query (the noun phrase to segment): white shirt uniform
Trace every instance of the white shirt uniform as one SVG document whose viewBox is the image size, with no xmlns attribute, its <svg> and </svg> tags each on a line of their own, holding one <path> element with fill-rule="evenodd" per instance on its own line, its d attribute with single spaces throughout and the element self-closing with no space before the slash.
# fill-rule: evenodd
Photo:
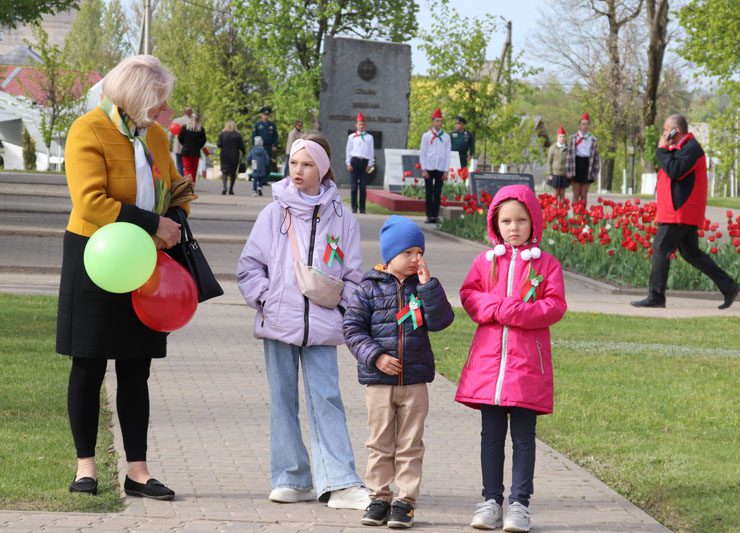
<svg viewBox="0 0 740 533">
<path fill-rule="evenodd" d="M 590 157 L 591 143 L 592 145 L 593 137 L 588 133 L 584 138 L 582 135 L 580 129 L 577 134 L 576 143 L 576 157 Z"/>
<path fill-rule="evenodd" d="M 368 160 L 368 169 L 374 166 L 374 138 L 367 132 L 364 133 L 364 137 L 358 131 L 348 136 L 346 147 L 346 164 L 349 165 L 352 157 L 362 158 Z"/>
<path fill-rule="evenodd" d="M 422 171 L 436 170 L 439 171 L 449 171 L 451 155 L 451 140 L 449 134 L 443 130 L 435 133 L 433 129 L 424 133 L 421 140 L 420 151 L 420 164 Z"/>
</svg>

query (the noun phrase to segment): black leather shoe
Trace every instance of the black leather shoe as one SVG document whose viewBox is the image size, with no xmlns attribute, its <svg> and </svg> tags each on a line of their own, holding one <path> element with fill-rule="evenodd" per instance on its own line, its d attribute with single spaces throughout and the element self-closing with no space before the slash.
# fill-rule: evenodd
<svg viewBox="0 0 740 533">
<path fill-rule="evenodd" d="M 648 298 L 637 301 L 631 301 L 631 305 L 635 307 L 656 308 L 666 308 L 665 301 L 659 301 Z"/>
<path fill-rule="evenodd" d="M 69 487 L 69 491 L 72 493 L 83 493 L 87 494 L 96 495 L 98 488 L 98 481 L 91 477 L 83 477 L 79 479 L 74 481 L 73 481 Z"/>
<path fill-rule="evenodd" d="M 175 492 L 170 489 L 156 479 L 151 478 L 144 484 L 139 483 L 132 480 L 126 475 L 124 486 L 125 494 L 131 496 L 142 497 L 160 500 L 173 500 L 175 496 Z"/>
<path fill-rule="evenodd" d="M 434 219 L 429 217 L 427 217 L 425 221 L 425 223 L 430 224 L 434 223 Z"/>
<path fill-rule="evenodd" d="M 740 284 L 736 283 L 734 289 L 725 295 L 724 296 L 724 303 L 717 307 L 720 309 L 725 309 L 730 307 L 737 297 L 740 292 Z"/>
</svg>

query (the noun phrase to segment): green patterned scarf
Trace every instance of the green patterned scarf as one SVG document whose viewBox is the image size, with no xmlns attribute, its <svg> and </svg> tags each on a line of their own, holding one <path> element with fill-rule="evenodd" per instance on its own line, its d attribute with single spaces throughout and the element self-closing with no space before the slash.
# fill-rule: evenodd
<svg viewBox="0 0 740 533">
<path fill-rule="evenodd" d="M 154 183 L 154 204 L 152 211 L 160 215 L 164 215 L 169 207 L 171 194 L 170 190 L 166 182 L 163 178 L 147 146 L 145 137 L 146 133 L 146 129 L 137 129 L 132 119 L 123 112 L 105 96 L 99 103 L 100 108 L 117 128 L 121 134 L 125 136 L 131 143 L 136 154 L 136 143 L 139 143 L 150 167 Z"/>
</svg>

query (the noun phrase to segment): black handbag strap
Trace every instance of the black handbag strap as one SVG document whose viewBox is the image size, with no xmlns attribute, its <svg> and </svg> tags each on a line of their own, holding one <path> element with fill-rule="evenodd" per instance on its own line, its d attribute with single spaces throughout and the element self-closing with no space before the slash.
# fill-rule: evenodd
<svg viewBox="0 0 740 533">
<path fill-rule="evenodd" d="M 180 225 L 181 233 L 181 238 L 180 242 L 183 243 L 194 240 L 187 218 L 183 209 L 177 206 L 173 211 L 176 217 L 177 217 L 177 221 Z"/>
</svg>

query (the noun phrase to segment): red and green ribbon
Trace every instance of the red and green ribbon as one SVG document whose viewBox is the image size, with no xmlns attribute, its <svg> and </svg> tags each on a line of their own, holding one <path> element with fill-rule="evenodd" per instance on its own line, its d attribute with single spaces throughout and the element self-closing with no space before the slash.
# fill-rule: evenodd
<svg viewBox="0 0 740 533">
<path fill-rule="evenodd" d="M 444 130 L 440 130 L 438 133 L 434 130 L 432 130 L 432 138 L 429 144 L 433 144 L 434 140 L 438 139 L 441 141 L 444 134 Z"/>
<path fill-rule="evenodd" d="M 423 316 L 421 310 L 422 304 L 422 300 L 417 298 L 412 294 L 410 297 L 409 303 L 396 314 L 396 320 L 399 325 L 403 323 L 407 319 L 411 317 L 413 324 L 413 329 L 415 330 L 423 325 Z"/>
<path fill-rule="evenodd" d="M 537 275 L 536 271 L 532 269 L 529 281 L 531 287 L 527 293 L 524 298 L 524 303 L 530 300 L 535 303 L 536 297 L 536 290 L 539 285 L 543 282 L 544 278 L 542 275 Z"/>
<path fill-rule="evenodd" d="M 323 259 L 327 266 L 331 267 L 335 257 L 338 262 L 343 264 L 344 255 L 343 252 L 339 246 L 339 236 L 335 237 L 332 235 L 326 234 L 327 243 Z"/>
</svg>

